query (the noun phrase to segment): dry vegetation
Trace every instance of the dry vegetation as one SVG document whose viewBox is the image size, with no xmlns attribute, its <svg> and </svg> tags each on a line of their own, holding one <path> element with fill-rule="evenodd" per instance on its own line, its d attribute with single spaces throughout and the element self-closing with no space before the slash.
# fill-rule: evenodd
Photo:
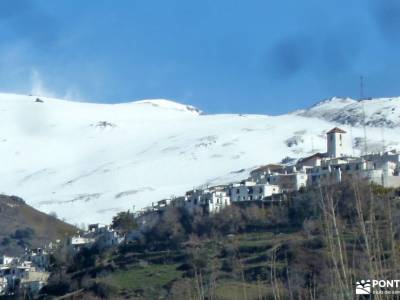
<svg viewBox="0 0 400 300">
<path fill-rule="evenodd" d="M 74 227 L 60 220 L 53 216 L 50 216 L 35 209 L 28 205 L 20 198 L 13 196 L 0 195 L 0 253 L 10 254 L 14 255 L 23 252 L 26 247 L 42 247 L 52 241 L 58 239 L 62 239 L 76 231 Z"/>
</svg>

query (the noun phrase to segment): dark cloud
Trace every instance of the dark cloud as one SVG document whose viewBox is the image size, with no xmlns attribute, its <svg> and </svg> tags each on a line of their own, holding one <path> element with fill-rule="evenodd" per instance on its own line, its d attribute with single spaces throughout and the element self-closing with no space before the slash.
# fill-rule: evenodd
<svg viewBox="0 0 400 300">
<path fill-rule="evenodd" d="M 398 43 L 400 34 L 400 0 L 372 0 L 370 7 L 371 13 L 377 24 L 380 31 L 385 39 L 386 39 L 390 42 Z"/>
<path fill-rule="evenodd" d="M 345 24 L 330 31 L 324 31 L 317 34 L 306 36 L 302 35 L 286 37 L 278 41 L 269 51 L 267 57 L 267 73 L 272 79 L 277 80 L 289 79 L 305 72 L 316 75 L 319 78 L 324 78 L 327 80 L 336 74 L 351 73 L 362 51 L 365 40 L 365 36 L 361 32 L 360 27 L 355 24 Z"/>
<path fill-rule="evenodd" d="M 274 77 L 283 78 L 288 78 L 295 75 L 309 66 L 313 59 L 313 41 L 306 36 L 291 36 L 280 40 L 268 53 L 267 72 Z"/>
</svg>

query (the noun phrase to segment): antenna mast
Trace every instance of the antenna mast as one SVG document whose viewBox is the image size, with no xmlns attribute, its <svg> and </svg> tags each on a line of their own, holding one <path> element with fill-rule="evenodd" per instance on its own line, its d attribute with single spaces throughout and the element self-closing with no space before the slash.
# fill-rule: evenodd
<svg viewBox="0 0 400 300">
<path fill-rule="evenodd" d="M 364 97 L 364 77 L 362 76 L 360 76 L 360 102 L 362 102 L 363 121 L 364 142 L 364 155 L 366 155 L 368 153 L 367 142 L 366 121 L 365 106 L 363 101 Z"/>
<path fill-rule="evenodd" d="M 364 77 L 362 76 L 360 76 L 360 100 L 363 100 L 364 96 Z"/>
</svg>

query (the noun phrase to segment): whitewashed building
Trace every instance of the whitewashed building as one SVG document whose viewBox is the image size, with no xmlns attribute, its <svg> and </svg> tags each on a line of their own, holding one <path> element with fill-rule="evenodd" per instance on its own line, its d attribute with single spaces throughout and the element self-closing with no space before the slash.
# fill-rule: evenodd
<svg viewBox="0 0 400 300">
<path fill-rule="evenodd" d="M 94 238 L 90 238 L 79 235 L 75 236 L 74 236 L 69 239 L 68 244 L 73 251 L 79 251 L 83 248 L 92 246 L 94 244 L 95 240 Z"/>
<path fill-rule="evenodd" d="M 307 186 L 308 177 L 305 171 L 294 171 L 293 173 L 279 174 L 271 174 L 269 177 L 269 182 L 271 185 L 275 185 L 279 187 L 281 192 L 292 192 L 300 190 L 302 188 Z"/>
<path fill-rule="evenodd" d="M 91 224 L 88 226 L 88 230 L 78 235 L 71 238 L 69 243 L 73 251 L 80 251 L 84 247 L 91 247 L 95 245 L 102 249 L 111 247 L 120 244 L 125 238 L 121 236 L 117 232 L 108 225 L 96 223 L 97 224 Z"/>
<path fill-rule="evenodd" d="M 203 210 L 209 213 L 214 213 L 218 212 L 225 207 L 231 204 L 230 198 L 226 190 L 226 186 L 217 186 L 204 189 L 195 189 L 187 192 L 184 198 L 174 202 L 175 204 L 179 204 L 184 206 L 189 212 L 193 212 L 196 210 Z"/>
<path fill-rule="evenodd" d="M 158 202 L 152 204 L 152 206 L 153 210 L 162 211 L 166 209 L 170 204 L 171 203 L 171 199 L 163 199 L 159 201 L 156 201 Z"/>
<path fill-rule="evenodd" d="M 257 183 L 253 181 L 242 181 L 244 182 L 232 184 L 229 189 L 229 195 L 232 203 L 236 202 L 247 201 L 261 201 L 266 199 L 272 197 L 272 195 L 281 193 L 280 187 L 277 185 L 266 183 Z"/>
</svg>

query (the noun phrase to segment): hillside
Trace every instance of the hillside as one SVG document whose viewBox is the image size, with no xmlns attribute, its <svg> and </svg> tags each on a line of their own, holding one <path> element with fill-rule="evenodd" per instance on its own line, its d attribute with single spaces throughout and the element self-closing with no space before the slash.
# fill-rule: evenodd
<svg viewBox="0 0 400 300">
<path fill-rule="evenodd" d="M 40 97 L 9 94 L 0 94 L 0 153 L 2 160 L 0 193 L 18 195 L 27 200 L 30 205 L 44 212 L 55 212 L 70 223 L 108 222 L 117 211 L 148 206 L 153 202 L 172 195 L 179 195 L 201 184 L 216 184 L 246 178 L 250 169 L 266 163 L 278 162 L 285 157 L 299 158 L 318 151 L 324 153 L 326 146 L 325 132 L 337 125 L 338 119 L 328 119 L 327 115 L 299 113 L 276 116 L 226 114 L 208 115 L 193 107 L 163 99 L 141 101 L 117 104 L 105 104 L 85 103 Z M 349 154 L 358 154 L 363 145 L 362 140 L 364 135 L 361 127 L 340 126 L 348 132 L 346 139 Z M 368 131 L 369 150 L 382 151 L 382 129 L 370 127 Z M 396 128 L 389 128 L 384 131 L 385 149 L 396 148 L 399 141 Z M 378 100 L 365 103 L 366 114 L 373 119 L 376 110 L 368 109 L 368 105 L 387 107 L 386 100 Z M 342 108 L 343 114 L 350 113 L 344 104 Z"/>
<path fill-rule="evenodd" d="M 359 126 L 363 126 L 364 122 L 364 112 L 365 114 L 365 125 L 372 127 L 378 127 L 395 128 L 400 126 L 400 97 L 388 98 L 364 99 L 366 100 L 359 101 L 349 98 L 339 98 L 335 97 L 330 99 L 320 102 L 308 109 L 297 111 L 293 114 L 308 117 L 315 117 L 345 125 Z"/>
<path fill-rule="evenodd" d="M 320 299 L 337 300 L 365 299 L 355 295 L 356 282 L 364 278 L 396 278 L 399 268 L 399 239 L 400 191 L 372 185 L 365 181 L 354 180 L 321 188 L 309 188 L 288 195 L 288 200 L 277 203 L 246 202 L 228 207 L 216 214 L 209 215 L 198 212 L 193 215 L 177 208 L 170 208 L 163 212 L 155 225 L 143 233 L 142 237 L 113 249 L 106 253 L 98 252 L 96 248 L 86 249 L 75 256 L 62 275 L 57 267 L 43 293 L 60 296 L 70 292 L 82 299 L 180 299 L 214 299 L 218 300 L 239 299 Z M 397 299 L 389 296 L 391 290 L 397 294 L 397 290 L 375 286 L 373 299 Z"/>
<path fill-rule="evenodd" d="M 76 229 L 72 226 L 59 220 L 53 216 L 47 215 L 35 209 L 28 205 L 20 198 L 13 196 L 0 195 L 0 253 L 14 254 L 23 252 L 26 246 L 33 247 L 42 247 L 50 242 L 64 237 L 69 234 L 74 233 Z"/>
</svg>

